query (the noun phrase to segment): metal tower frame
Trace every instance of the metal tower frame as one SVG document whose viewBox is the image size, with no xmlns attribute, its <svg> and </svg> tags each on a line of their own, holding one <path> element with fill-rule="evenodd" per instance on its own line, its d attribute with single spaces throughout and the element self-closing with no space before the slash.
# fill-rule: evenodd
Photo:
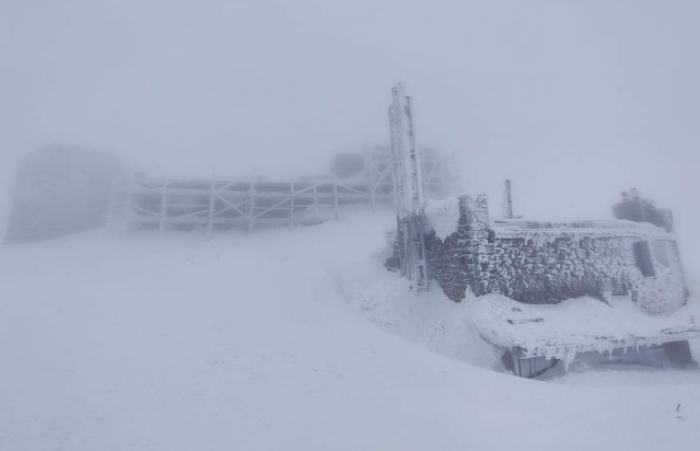
<svg viewBox="0 0 700 451">
<path fill-rule="evenodd" d="M 450 196 L 455 196 L 461 193 L 458 170 L 458 165 L 454 154 L 431 148 L 419 148 L 418 152 L 420 156 L 423 192 L 424 199 L 440 200 Z M 365 150 L 365 169 L 371 204 L 373 208 L 377 205 L 395 204 L 393 172 L 393 154 L 390 146 L 376 146 Z"/>
<path fill-rule="evenodd" d="M 401 272 L 411 283 L 411 289 L 417 293 L 428 289 L 428 278 L 424 236 L 422 228 L 424 215 L 423 206 L 423 185 L 420 155 L 416 148 L 415 135 L 412 106 L 412 100 L 406 93 L 402 82 L 392 89 L 393 100 L 388 110 L 390 126 L 395 204 L 397 217 L 399 254 Z"/>
</svg>

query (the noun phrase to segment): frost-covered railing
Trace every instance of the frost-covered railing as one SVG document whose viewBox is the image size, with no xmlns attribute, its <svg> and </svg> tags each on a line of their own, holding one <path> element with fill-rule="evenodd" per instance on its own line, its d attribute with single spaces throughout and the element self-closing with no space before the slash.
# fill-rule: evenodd
<svg viewBox="0 0 700 451">
<path fill-rule="evenodd" d="M 492 294 L 478 299 L 472 311 L 475 328 L 485 341 L 505 352 L 505 362 L 516 375 L 526 377 L 536 376 L 560 360 L 567 366 L 578 356 L 583 356 L 617 362 L 645 364 L 655 366 L 694 364 L 687 340 L 700 337 L 700 325 L 694 324 L 692 317 L 683 310 L 669 316 L 654 316 L 646 314 L 625 299 L 616 299 L 607 304 L 591 298 L 569 300 L 554 306 L 529 305 L 513 301 L 502 296 Z"/>
<path fill-rule="evenodd" d="M 210 232 L 219 229 L 244 228 L 251 230 L 257 226 L 310 224 L 338 218 L 340 208 L 349 205 L 368 205 L 375 206 L 389 203 L 390 199 L 372 197 L 366 185 L 347 184 L 335 178 L 327 177 L 310 177 L 280 182 L 253 180 L 249 181 L 203 180 L 154 180 L 134 177 L 115 189 L 110 210 L 113 218 L 123 220 L 131 229 L 176 229 L 183 230 L 202 229 Z"/>
<path fill-rule="evenodd" d="M 588 352 L 609 352 L 615 349 L 650 347 L 672 342 L 691 339 L 700 336 L 700 325 L 693 324 L 690 316 L 682 311 L 670 316 L 654 316 L 646 314 L 623 299 L 615 299 L 609 305 L 591 298 L 569 300 L 554 306 L 527 305 L 496 295 L 489 295 L 478 300 L 474 308 L 474 322 L 481 336 L 495 346 L 512 350 L 520 358 L 543 357 L 550 359 L 570 360 L 577 354 Z"/>
</svg>

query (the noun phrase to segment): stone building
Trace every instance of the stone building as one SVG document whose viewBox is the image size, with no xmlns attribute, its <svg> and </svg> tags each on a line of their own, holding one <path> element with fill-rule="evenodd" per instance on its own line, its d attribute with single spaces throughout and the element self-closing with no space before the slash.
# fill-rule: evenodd
<svg viewBox="0 0 700 451">
<path fill-rule="evenodd" d="M 490 293 L 499 293 L 519 302 L 530 303 L 555 303 L 567 299 L 589 296 L 605 301 L 614 296 L 628 296 L 645 311 L 655 314 L 675 311 L 686 302 L 686 292 L 684 275 L 675 237 L 666 213 L 653 216 L 668 221 L 659 224 L 622 219 L 605 221 L 551 222 L 516 220 L 490 220 L 486 197 L 461 196 L 454 205 L 459 213 L 442 211 L 442 216 L 428 212 L 427 224 L 444 222 L 447 215 L 456 220 L 451 234 L 439 238 L 433 229 L 427 235 L 429 272 L 451 300 L 463 300 L 468 290 L 478 296 Z"/>
<path fill-rule="evenodd" d="M 700 327 L 681 309 L 687 302 L 688 293 L 670 213 L 633 193 L 613 208 L 617 219 L 569 222 L 528 221 L 521 219 L 491 220 L 486 196 L 463 196 L 429 203 L 425 211 L 424 226 L 428 272 L 434 288 L 437 284 L 451 300 L 459 302 L 468 297 L 472 305 L 472 321 L 481 338 L 502 351 L 504 366 L 519 376 L 534 377 L 563 360 L 568 365 L 577 355 L 588 359 L 657 366 L 694 364 L 688 340 L 700 336 Z M 397 245 L 386 266 L 396 266 L 401 258 Z"/>
</svg>

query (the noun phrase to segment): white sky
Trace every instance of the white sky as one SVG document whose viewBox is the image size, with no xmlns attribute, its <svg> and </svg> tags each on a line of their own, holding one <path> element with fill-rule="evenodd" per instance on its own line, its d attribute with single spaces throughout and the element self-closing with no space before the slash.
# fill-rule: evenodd
<svg viewBox="0 0 700 451">
<path fill-rule="evenodd" d="M 148 169 L 170 172 L 195 171 L 208 175 L 213 164 L 222 172 L 291 175 L 326 171 L 329 156 L 335 151 L 360 149 L 366 143 L 388 142 L 386 112 L 392 84 L 404 79 L 415 99 L 419 142 L 458 152 L 467 190 L 489 192 L 497 215 L 501 180 L 512 177 L 516 188 L 516 209 L 530 217 L 586 216 L 606 217 L 620 190 L 633 185 L 676 210 L 680 227 L 691 247 L 689 232 L 700 226 L 697 200 L 700 138 L 700 47 L 699 43 L 700 3 L 693 0 L 538 1 L 298 0 L 99 0 L 1 0 L 0 5 L 0 168 L 4 190 L 18 155 L 48 144 L 80 145 L 116 152 Z"/>
</svg>

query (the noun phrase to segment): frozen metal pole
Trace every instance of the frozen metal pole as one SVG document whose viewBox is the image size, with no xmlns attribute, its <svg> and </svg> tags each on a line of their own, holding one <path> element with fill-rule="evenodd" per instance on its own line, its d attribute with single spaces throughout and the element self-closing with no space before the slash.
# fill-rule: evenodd
<svg viewBox="0 0 700 451">
<path fill-rule="evenodd" d="M 411 283 L 411 288 L 417 293 L 428 289 L 428 279 L 425 243 L 423 233 L 423 186 L 420 157 L 416 144 L 411 97 L 406 96 L 403 83 L 399 83 L 392 91 L 393 100 L 389 109 L 389 116 L 391 140 L 394 191 L 397 219 L 398 236 L 402 250 L 399 254 L 401 272 Z"/>
<path fill-rule="evenodd" d="M 512 192 L 512 183 L 510 179 L 507 179 L 505 182 L 503 204 L 503 215 L 505 219 L 513 219 L 514 217 L 513 207 Z"/>
</svg>

